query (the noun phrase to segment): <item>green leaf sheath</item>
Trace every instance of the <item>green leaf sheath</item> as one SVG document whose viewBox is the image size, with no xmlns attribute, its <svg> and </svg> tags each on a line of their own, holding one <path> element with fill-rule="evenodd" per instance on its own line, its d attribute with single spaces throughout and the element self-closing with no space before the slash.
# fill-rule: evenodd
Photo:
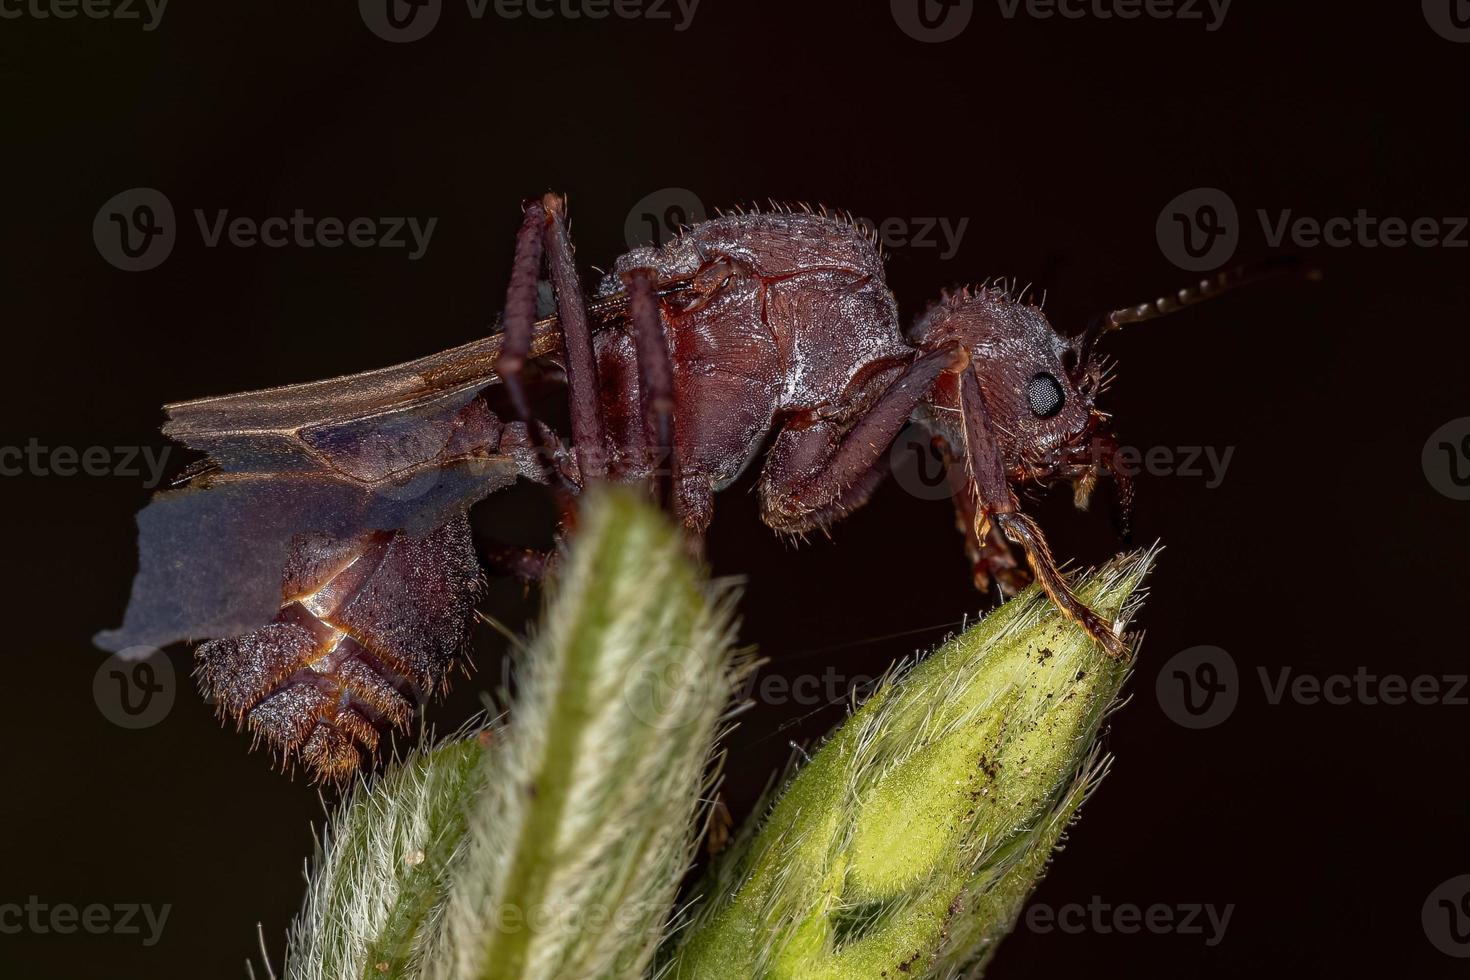
<svg viewBox="0 0 1470 980">
<path fill-rule="evenodd" d="M 415 751 L 369 784 L 359 783 L 334 813 L 328 834 L 314 858 L 304 910 L 291 927 L 285 974 L 287 980 L 343 980 L 347 978 L 403 978 L 417 976 L 424 949 L 422 940 L 442 903 L 450 862 L 465 837 L 467 808 L 483 779 L 485 749 L 475 736 L 447 740 L 433 749 Z"/>
<path fill-rule="evenodd" d="M 584 501 L 581 528 L 542 625 L 524 660 L 524 676 L 504 742 L 486 758 L 483 793 L 471 811 L 467 846 L 450 891 L 441 942 L 426 974 L 439 980 L 515 980 L 641 976 L 651 961 L 688 864 L 708 785 L 711 750 L 734 683 L 730 589 L 708 586 L 688 561 L 680 533 L 642 499 L 628 490 L 598 490 Z"/>
</svg>

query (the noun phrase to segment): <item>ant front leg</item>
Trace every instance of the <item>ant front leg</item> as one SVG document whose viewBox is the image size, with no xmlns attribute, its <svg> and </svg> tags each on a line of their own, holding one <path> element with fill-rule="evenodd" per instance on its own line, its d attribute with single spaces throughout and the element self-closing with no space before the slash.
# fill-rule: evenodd
<svg viewBox="0 0 1470 980">
<path fill-rule="evenodd" d="M 1014 598 L 1032 582 L 1026 562 L 1017 558 L 1012 545 L 995 526 L 986 527 L 984 537 L 980 536 L 981 527 L 976 508 L 976 497 L 969 489 L 968 466 L 962 458 L 957 458 L 946 440 L 935 438 L 942 443 L 955 511 L 957 529 L 965 539 L 966 556 L 970 559 L 975 588 L 982 593 L 990 593 L 993 587 L 1002 600 Z"/>
<path fill-rule="evenodd" d="M 656 498 L 662 507 L 671 504 L 671 488 L 679 482 L 677 453 L 675 448 L 673 370 L 656 290 L 656 271 L 637 267 L 624 275 L 637 364 L 638 387 L 648 465 Z"/>
<path fill-rule="evenodd" d="M 1127 646 L 1110 625 L 1077 598 L 1058 568 L 1041 531 L 1031 519 L 1020 512 L 1007 478 L 1002 454 L 974 372 L 966 370 L 960 376 L 961 409 L 964 436 L 978 512 L 977 535 L 983 539 L 992 523 L 1009 539 L 1023 548 L 1037 582 L 1056 606 L 1067 616 L 1076 622 L 1111 655 L 1120 658 L 1127 655 Z"/>
<path fill-rule="evenodd" d="M 956 346 L 929 352 L 912 361 L 895 376 L 891 370 L 874 375 L 846 397 L 847 404 L 840 414 L 818 410 L 803 412 L 785 423 L 766 459 L 760 482 L 763 521 L 775 530 L 794 534 L 827 526 L 863 503 L 887 473 L 881 465 L 888 446 L 942 373 L 961 369 L 965 358 Z"/>
</svg>

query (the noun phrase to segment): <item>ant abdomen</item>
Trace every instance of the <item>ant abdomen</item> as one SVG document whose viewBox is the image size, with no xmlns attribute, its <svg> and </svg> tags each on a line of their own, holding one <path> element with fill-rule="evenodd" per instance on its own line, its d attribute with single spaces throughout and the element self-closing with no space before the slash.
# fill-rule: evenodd
<svg viewBox="0 0 1470 980">
<path fill-rule="evenodd" d="M 282 609 L 271 623 L 238 637 L 204 643 L 196 652 L 201 689 L 217 701 L 220 714 L 232 718 L 287 759 L 295 753 L 318 780 L 347 778 L 373 753 L 383 732 L 410 729 L 418 700 L 441 689 L 467 635 L 480 575 L 466 517 L 462 516 L 417 539 L 404 532 L 373 532 L 345 541 L 314 534 L 295 539 L 283 574 Z"/>
</svg>

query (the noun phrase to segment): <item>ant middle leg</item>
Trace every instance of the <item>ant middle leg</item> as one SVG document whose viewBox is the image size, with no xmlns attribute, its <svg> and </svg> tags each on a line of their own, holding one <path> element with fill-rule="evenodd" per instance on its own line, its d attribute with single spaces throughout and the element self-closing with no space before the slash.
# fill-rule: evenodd
<svg viewBox="0 0 1470 980">
<path fill-rule="evenodd" d="M 827 417 L 818 410 L 803 413 L 785 423 L 766 459 L 760 481 L 763 521 L 775 530 L 796 533 L 827 526 L 862 504 L 887 474 L 883 459 L 892 440 L 940 375 L 957 367 L 958 350 L 946 348 L 924 354 L 898 370 L 873 375 L 866 390 L 851 393 L 859 412 L 844 418 Z"/>
<path fill-rule="evenodd" d="M 713 511 L 713 489 L 706 475 L 685 465 L 686 457 L 675 411 L 676 406 L 673 363 L 657 291 L 659 278 L 654 268 L 632 268 L 623 275 L 624 288 L 628 298 L 628 315 L 634 347 L 642 439 L 645 455 L 643 464 L 650 476 L 654 496 L 661 506 L 672 511 L 688 532 L 686 540 L 694 557 L 702 556 L 703 536 L 711 522 Z"/>
<path fill-rule="evenodd" d="M 674 503 L 671 491 L 680 478 L 673 413 L 674 399 L 672 362 L 663 329 L 662 318 L 656 291 L 656 271 L 646 268 L 635 268 L 623 275 L 629 303 L 628 309 L 633 335 L 644 440 L 655 497 L 661 505 L 667 507 Z"/>
<path fill-rule="evenodd" d="M 545 216 L 544 246 L 555 296 L 564 351 L 572 434 L 572 447 L 583 483 L 604 479 L 608 466 L 608 450 L 598 374 L 581 281 L 576 269 L 565 214 L 565 201 L 559 194 L 547 193 L 541 203 Z"/>
</svg>

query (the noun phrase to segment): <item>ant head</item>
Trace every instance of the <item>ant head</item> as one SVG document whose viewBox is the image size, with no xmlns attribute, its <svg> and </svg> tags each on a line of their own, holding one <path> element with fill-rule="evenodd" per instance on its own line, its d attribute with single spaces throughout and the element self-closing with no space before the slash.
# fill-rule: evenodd
<svg viewBox="0 0 1470 980">
<path fill-rule="evenodd" d="M 1083 441 L 1095 424 L 1094 399 L 1103 377 L 1099 366 L 1083 356 L 1082 347 L 1055 331 L 1040 307 L 1001 285 L 989 285 L 948 294 L 923 316 L 915 328 L 913 342 L 923 350 L 935 350 L 958 344 L 968 355 L 968 371 L 974 371 L 988 412 L 1008 463 L 1031 470 L 1051 468 L 1062 451 Z M 941 414 L 959 411 L 959 385 L 950 377 L 935 385 L 930 405 Z"/>
<path fill-rule="evenodd" d="M 947 294 L 918 321 L 911 339 L 921 350 L 936 350 L 957 345 L 965 351 L 1008 464 L 1022 475 L 1043 479 L 1063 469 L 1078 449 L 1108 418 L 1094 409 L 1094 400 L 1105 385 L 1106 369 L 1096 354 L 1098 341 L 1123 326 L 1164 316 L 1243 285 L 1254 284 L 1286 274 L 1317 281 L 1321 274 L 1289 256 L 1213 274 L 1187 287 L 1145 303 L 1118 309 L 1094 318 L 1082 334 L 1065 339 L 1050 324 L 1039 307 L 1000 283 Z M 959 387 L 952 374 L 937 382 L 929 398 L 933 422 L 943 430 L 961 409 Z"/>
</svg>

